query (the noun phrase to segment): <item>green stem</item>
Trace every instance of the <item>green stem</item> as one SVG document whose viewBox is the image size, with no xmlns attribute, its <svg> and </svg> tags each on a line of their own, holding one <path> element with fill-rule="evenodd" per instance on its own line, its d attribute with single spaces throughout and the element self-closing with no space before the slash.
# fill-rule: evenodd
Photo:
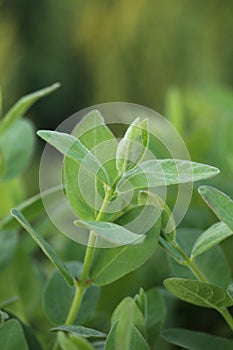
<svg viewBox="0 0 233 350">
<path fill-rule="evenodd" d="M 205 277 L 201 272 L 197 266 L 193 258 L 190 258 L 183 250 L 179 245 L 177 242 L 170 242 L 171 246 L 179 252 L 179 254 L 183 256 L 184 261 L 182 264 L 188 267 L 196 277 L 199 281 L 203 282 L 208 283 L 208 281 Z M 216 309 L 222 316 L 226 322 L 229 326 L 232 331 L 233 329 L 233 318 L 231 314 L 228 309 L 223 307 L 218 307 L 220 308 L 216 308 Z"/>
<path fill-rule="evenodd" d="M 95 249 L 96 237 L 95 232 L 91 230 L 89 236 L 88 245 L 85 254 L 82 273 L 79 281 L 76 282 L 75 290 L 75 294 L 68 314 L 64 325 L 68 325 L 73 323 L 80 307 L 83 296 L 86 289 L 89 285 L 87 281 Z M 96 218 L 96 221 L 101 221 L 110 200 L 114 192 L 113 188 L 106 191 L 106 193 L 103 202 Z M 59 345 L 57 339 L 53 347 L 53 350 L 59 350 Z"/>
</svg>

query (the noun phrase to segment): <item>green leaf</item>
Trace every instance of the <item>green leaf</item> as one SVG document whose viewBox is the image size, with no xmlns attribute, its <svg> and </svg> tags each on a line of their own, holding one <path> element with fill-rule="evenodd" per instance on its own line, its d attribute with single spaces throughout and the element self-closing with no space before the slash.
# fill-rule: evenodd
<svg viewBox="0 0 233 350">
<path fill-rule="evenodd" d="M 140 161 L 143 157 L 146 150 L 148 146 L 149 140 L 148 127 L 146 119 L 141 122 L 138 117 L 128 128 L 122 140 L 119 142 L 116 153 L 116 166 L 120 175 L 131 169 L 135 167 Z"/>
<path fill-rule="evenodd" d="M 34 134 L 34 128 L 31 122 L 27 120 L 19 120 L 6 130 L 0 139 L 0 146 L 2 161 L 4 166 L 1 173 L 1 179 L 6 180 L 15 177 L 21 174 L 27 165 L 31 158 L 34 148 L 34 143 L 35 139 Z"/>
<path fill-rule="evenodd" d="M 229 229 L 230 228 L 223 223 L 224 222 L 220 222 L 215 224 L 210 227 L 199 236 L 198 239 L 195 244 L 192 251 L 192 256 L 196 256 L 201 254 L 205 252 L 225 239 L 232 235 L 233 235 L 233 231 Z"/>
<path fill-rule="evenodd" d="M 60 186 L 56 186 L 38 194 L 20 203 L 15 209 L 19 211 L 30 220 L 31 220 L 38 217 L 43 211 L 44 213 L 44 208 L 42 198 L 50 198 L 51 201 L 53 201 L 53 195 L 57 196 L 55 195 L 64 189 Z M 19 223 L 11 216 L 13 215 L 8 215 L 1 221 L 0 222 L 0 229 L 5 230 L 19 229 Z"/>
<path fill-rule="evenodd" d="M 134 298 L 134 300 L 140 310 L 143 315 L 144 318 L 146 318 L 147 312 L 147 296 L 143 288 L 140 288 L 139 293 L 140 294 L 137 294 Z"/>
<path fill-rule="evenodd" d="M 41 138 L 53 146 L 61 153 L 65 156 L 79 163 L 84 168 L 87 173 L 93 174 L 103 182 L 108 184 L 109 180 L 108 175 L 102 165 L 88 149 L 75 137 L 71 135 L 64 133 L 53 131 L 45 130 L 41 130 L 36 133 L 41 137 Z"/>
<path fill-rule="evenodd" d="M 0 308 L 4 308 L 9 305 L 17 301 L 18 301 L 19 298 L 16 296 L 14 296 L 9 298 L 5 300 L 4 299 L 1 303 L 0 301 Z"/>
<path fill-rule="evenodd" d="M 147 261 L 151 256 L 153 254 L 158 243 L 158 239 L 160 232 L 160 220 L 158 219 L 147 233 L 144 242 L 140 245 L 129 245 L 108 249 L 102 248 L 96 249 L 90 274 L 94 284 L 99 286 L 108 284 L 135 270 Z M 149 206 L 145 207 L 141 207 L 133 208 L 121 216 L 116 222 L 118 225 L 124 225 L 130 222 L 134 218 L 138 216 L 140 217 L 140 213 L 145 209 L 145 223 L 147 215 L 149 221 L 155 215 L 154 206 Z"/>
<path fill-rule="evenodd" d="M 51 322 L 59 325 L 65 323 L 66 319 L 74 297 L 75 292 L 75 288 L 70 288 L 56 269 L 48 279 L 45 284 L 42 296 L 42 306 Z M 90 286 L 86 291 L 82 300 L 80 309 L 76 316 L 74 323 L 77 324 L 81 324 L 85 322 L 91 318 L 97 304 L 99 295 L 99 289 L 94 286 Z M 69 270 L 75 278 L 80 278 L 82 271 L 82 264 L 79 262 L 69 262 L 65 264 Z"/>
<path fill-rule="evenodd" d="M 8 321 L 0 328 L 0 338 L 1 350 L 13 350 L 17 349 L 24 350 L 29 350 L 23 331 L 23 330 L 20 324 L 17 320 L 13 319 Z"/>
<path fill-rule="evenodd" d="M 9 315 L 5 312 L 1 310 L 0 311 L 0 328 L 9 317 Z"/>
<path fill-rule="evenodd" d="M 18 233 L 14 231 L 0 231 L 0 268 L 2 268 L 6 266 L 11 260 L 13 258 L 16 246 L 18 242 Z"/>
<path fill-rule="evenodd" d="M 222 288 L 215 286 L 211 284 L 193 280 L 178 278 L 169 278 L 164 281 L 165 287 L 173 294 L 180 299 L 195 305 L 209 308 L 213 308 L 217 309 L 221 307 L 227 307 L 233 305 L 233 301 L 227 292 Z"/>
<path fill-rule="evenodd" d="M 127 326 L 131 325 L 131 324 L 135 326 L 144 337 L 145 335 L 145 324 L 143 315 L 141 311 L 138 307 L 136 303 L 132 298 L 128 297 L 124 298 L 121 303 L 117 306 L 112 315 L 111 322 L 112 327 L 115 323 L 123 321 L 121 320 L 128 315 Z"/>
<path fill-rule="evenodd" d="M 229 264 L 220 246 L 216 246 L 202 254 L 195 257 L 195 261 L 198 267 L 202 273 L 207 278 L 209 283 L 216 285 L 223 288 L 227 288 L 232 279 Z M 190 256 L 193 247 L 198 238 L 201 233 L 200 230 L 190 228 L 190 229 L 185 228 L 183 229 L 178 229 L 176 238 L 178 243 L 188 256 Z M 169 256 L 168 255 L 168 260 L 171 271 L 174 276 L 179 277 L 190 279 L 194 279 L 194 276 L 190 270 L 185 266 L 180 265 Z M 182 257 L 177 256 L 178 260 L 182 261 Z M 218 261 L 218 264 L 215 262 Z"/>
<path fill-rule="evenodd" d="M 12 209 L 11 213 L 12 215 L 21 225 L 30 235 L 38 245 L 45 254 L 58 269 L 65 279 L 70 286 L 74 286 L 74 280 L 72 275 L 70 272 L 61 260 L 57 255 L 54 249 L 37 233 L 26 219 L 22 214 L 22 213 L 15 209 Z"/>
<path fill-rule="evenodd" d="M 62 332 L 59 332 L 58 335 L 58 339 L 59 345 L 60 345 L 62 350 L 94 350 L 94 349 L 90 343 L 85 339 L 80 337 L 75 336 L 75 337 L 68 336 Z"/>
<path fill-rule="evenodd" d="M 100 338 L 105 338 L 107 335 L 105 333 L 98 331 L 94 329 L 81 326 L 71 325 L 64 325 L 56 327 L 55 327 L 50 330 L 53 331 L 61 331 L 84 337 L 87 338 L 91 337 Z"/>
<path fill-rule="evenodd" d="M 115 157 L 117 145 L 117 141 L 114 136 L 105 124 L 102 115 L 96 110 L 94 110 L 83 117 L 83 119 L 77 125 L 73 133 L 74 136 L 79 139 L 82 144 L 90 151 L 103 166 L 107 173 L 110 183 L 113 184 L 117 176 Z M 66 195 L 75 213 L 81 218 L 87 220 L 95 220 L 96 212 L 100 204 L 97 200 L 96 189 L 100 189 L 102 185 L 95 176 L 95 174 L 87 176 L 87 173 L 82 169 L 78 163 L 71 159 L 66 157 L 64 163 L 64 176 L 66 191 Z M 79 186 L 77 186 L 77 174 L 79 174 Z"/>
<path fill-rule="evenodd" d="M 128 315 L 127 313 L 123 319 L 122 318 L 123 323 L 121 325 L 119 322 L 115 323 L 110 332 L 107 338 L 106 344 L 104 350 L 123 350 L 121 349 L 128 350 L 149 350 L 149 347 L 145 340 L 141 334 L 137 329 L 137 328 L 133 326 L 129 326 L 128 322 Z"/>
<path fill-rule="evenodd" d="M 132 190 L 132 185 L 134 189 L 173 185 L 181 183 L 187 183 L 201 180 L 209 178 L 218 174 L 219 170 L 212 166 L 194 162 L 184 160 L 166 159 L 160 160 L 152 160 L 146 161 L 140 164 L 140 165 L 129 171 L 124 175 L 118 184 L 117 189 L 120 192 L 124 192 Z"/>
<path fill-rule="evenodd" d="M 233 232 L 233 203 L 232 199 L 222 192 L 212 187 L 208 186 L 201 186 L 198 190 L 202 197 L 205 201 L 207 204 L 221 221 L 224 222 Z"/>
<path fill-rule="evenodd" d="M 54 84 L 46 88 L 42 89 L 30 94 L 24 96 L 17 101 L 10 109 L 1 121 L 0 124 L 0 136 L 18 119 L 22 117 L 26 112 L 36 101 L 45 96 L 46 96 L 57 89 L 61 85 L 57 83 Z"/>
<path fill-rule="evenodd" d="M 131 245 L 144 243 L 145 235 L 141 234 L 141 235 L 134 233 L 122 226 L 109 222 L 104 222 L 76 220 L 74 222 L 76 226 L 84 228 L 90 230 L 94 231 L 97 235 L 97 247 L 98 245 L 98 237 L 102 238 L 101 239 L 101 246 L 105 242 L 109 243 L 113 246 L 126 245 L 130 244 Z"/>
<path fill-rule="evenodd" d="M 186 349 L 193 350 L 204 350 L 209 349 L 214 350 L 218 350 L 222 349 L 227 350 L 233 350 L 233 341 L 204 333 L 200 332 L 192 331 L 184 329 L 177 329 L 168 329 L 163 331 L 162 334 L 163 338 L 168 341 L 168 342 Z"/>
<path fill-rule="evenodd" d="M 147 313 L 146 318 L 145 316 L 146 324 L 146 331 L 148 342 L 151 345 L 152 349 L 155 345 L 159 337 L 161 329 L 164 323 L 166 315 L 166 308 L 165 304 L 164 299 L 160 291 L 155 288 L 153 288 L 146 292 L 148 302 Z"/>
</svg>

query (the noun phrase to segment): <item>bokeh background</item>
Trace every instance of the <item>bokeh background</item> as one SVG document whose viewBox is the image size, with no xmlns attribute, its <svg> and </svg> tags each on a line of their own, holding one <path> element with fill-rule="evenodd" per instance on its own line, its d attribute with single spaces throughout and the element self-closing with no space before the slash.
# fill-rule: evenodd
<svg viewBox="0 0 233 350">
<path fill-rule="evenodd" d="M 42 0 L 38 1 L 24 0 L 2 0 L 0 4 L 0 81 L 3 97 L 3 106 L 4 112 L 23 94 L 36 90 L 57 81 L 61 83 L 61 88 L 50 96 L 40 101 L 29 111 L 28 116 L 33 121 L 36 128 L 54 129 L 66 118 L 81 109 L 96 104 L 115 101 L 122 101 L 140 104 L 155 110 L 170 120 L 178 130 L 186 143 L 193 160 L 211 164 L 221 168 L 221 175 L 209 182 L 229 194 L 233 195 L 232 179 L 233 175 L 233 43 L 232 39 L 233 31 L 233 1 L 201 0 L 192 1 L 182 0 L 169 1 L 131 0 L 98 0 Z M 139 271 L 104 289 L 98 315 L 104 324 L 105 320 L 103 315 L 109 315 L 118 301 L 127 294 L 133 295 L 142 284 L 146 288 L 160 284 L 164 277 L 169 274 L 166 263 L 161 267 L 162 252 L 158 251 L 152 259 Z M 226 335 L 227 331 L 221 328 L 222 321 L 212 312 L 201 312 L 199 308 L 190 307 L 186 309 L 182 303 L 171 307 L 175 309 L 170 321 L 182 326 L 206 330 Z M 183 225 L 203 230 L 216 220 L 194 190 L 192 205 Z M 23 175 L 26 197 L 38 191 L 38 167 L 40 156 L 40 144 L 38 143 L 37 151 L 29 169 Z M 77 254 L 76 247 L 53 234 L 50 238 L 65 259 L 75 258 Z M 223 248 L 233 270 L 232 240 L 228 240 Z M 35 325 L 42 316 L 31 316 Z M 187 312 L 194 314 L 191 322 Z M 22 292 L 26 305 L 27 298 Z"/>
</svg>

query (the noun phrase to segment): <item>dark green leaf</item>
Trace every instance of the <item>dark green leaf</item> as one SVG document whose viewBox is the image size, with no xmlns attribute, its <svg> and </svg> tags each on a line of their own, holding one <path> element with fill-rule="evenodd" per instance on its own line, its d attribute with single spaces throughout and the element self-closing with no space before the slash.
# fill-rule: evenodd
<svg viewBox="0 0 233 350">
<path fill-rule="evenodd" d="M 233 305 L 233 301 L 230 297 L 228 293 L 222 288 L 215 286 L 211 284 L 193 280 L 178 278 L 169 278 L 164 281 L 164 285 L 169 291 L 180 299 L 195 305 L 210 308 L 214 308 L 216 309 L 220 307 L 227 307 Z"/>
<path fill-rule="evenodd" d="M 31 236 L 45 254 L 58 269 L 65 279 L 70 286 L 74 286 L 74 280 L 72 275 L 70 272 L 61 260 L 57 255 L 54 249 L 37 233 L 23 215 L 17 210 L 16 209 L 12 209 L 11 214 L 12 212 L 12 215 Z"/>
<path fill-rule="evenodd" d="M 233 341 L 204 333 L 200 332 L 192 331 L 184 329 L 169 329 L 163 331 L 162 335 L 168 342 L 186 349 L 193 350 L 204 350 L 208 349 L 215 350 L 233 350 Z"/>
<path fill-rule="evenodd" d="M 22 117 L 27 111 L 36 101 L 45 96 L 46 96 L 58 88 L 60 86 L 59 82 L 54 84 L 48 87 L 27 95 L 21 98 L 14 104 L 1 121 L 0 124 L 0 136 L 18 119 Z"/>
<path fill-rule="evenodd" d="M 42 304 L 45 311 L 48 317 L 53 323 L 58 324 L 64 324 L 73 300 L 75 291 L 75 288 L 70 288 L 59 273 L 58 271 L 54 271 L 47 281 L 44 288 L 42 298 Z M 97 304 L 99 293 L 99 288 L 92 286 L 87 289 L 85 293 L 82 301 L 81 306 L 77 315 L 74 322 L 76 324 L 81 324 L 90 319 L 94 311 Z M 70 262 L 66 264 L 69 270 L 75 278 L 80 278 L 82 270 L 82 264 L 79 262 Z"/>
<path fill-rule="evenodd" d="M 105 338 L 106 336 L 106 334 L 97 330 L 81 326 L 71 325 L 62 325 L 64 326 L 60 326 L 52 328 L 51 331 L 61 331 L 84 337 L 87 338 L 91 337 L 100 338 Z"/>
<path fill-rule="evenodd" d="M 218 218 L 223 222 L 233 231 L 233 203 L 232 199 L 222 192 L 212 187 L 208 186 L 201 186 L 198 190 L 202 197 L 210 208 L 211 208 Z"/>
<path fill-rule="evenodd" d="M 22 328 L 20 324 L 17 320 L 12 319 L 12 320 L 7 321 L 1 328 L 0 326 L 0 338 L 1 350 L 14 350 L 18 349 L 23 350 L 29 350 Z"/>
<path fill-rule="evenodd" d="M 205 252 L 225 239 L 232 235 L 233 235 L 233 231 L 229 229 L 230 228 L 223 223 L 224 222 L 220 222 L 215 224 L 210 227 L 199 236 L 198 239 L 195 244 L 192 251 L 192 256 L 196 256 L 201 254 Z"/>
</svg>

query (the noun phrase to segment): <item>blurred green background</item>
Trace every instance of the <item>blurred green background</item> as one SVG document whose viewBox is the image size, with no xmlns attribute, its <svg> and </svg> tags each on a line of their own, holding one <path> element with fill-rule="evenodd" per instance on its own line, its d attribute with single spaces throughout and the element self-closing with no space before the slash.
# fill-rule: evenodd
<svg viewBox="0 0 233 350">
<path fill-rule="evenodd" d="M 3 94 L 3 107 L 4 111 L 22 95 L 58 81 L 63 85 L 60 89 L 34 106 L 28 114 L 38 128 L 54 129 L 66 118 L 81 109 L 98 103 L 117 101 L 131 102 L 147 106 L 159 112 L 172 122 L 184 138 L 193 160 L 211 164 L 221 168 L 221 174 L 215 179 L 208 182 L 233 196 L 232 178 L 233 174 L 233 68 L 232 64 L 233 44 L 232 38 L 233 30 L 233 1 L 229 0 L 218 1 L 214 0 L 197 1 L 177 0 L 173 1 L 129 0 L 98 0 L 42 0 L 38 1 L 24 0 L 1 0 L 0 7 L 0 82 Z M 105 324 L 105 313 L 109 315 L 118 301 L 128 294 L 134 295 L 142 284 L 147 289 L 155 285 L 160 285 L 162 281 L 169 273 L 167 263 L 161 264 L 165 258 L 161 250 L 157 252 L 143 268 L 111 286 L 105 287 L 99 309 L 99 320 Z M 194 317 L 190 322 L 185 304 L 178 304 L 173 324 L 226 334 L 226 329 L 217 328 L 222 321 L 211 311 L 207 313 L 195 308 L 189 307 Z M 193 201 L 183 225 L 203 229 L 216 220 L 197 194 L 196 185 Z M 77 258 L 77 246 L 65 238 L 50 231 L 51 239 L 63 258 L 68 260 Z M 21 194 L 20 198 L 36 193 L 38 188 L 38 160 L 36 159 L 24 175 L 24 179 L 27 195 Z M 233 243 L 231 238 L 223 247 L 232 269 L 233 265 L 232 250 Z M 41 317 L 30 316 L 34 323 L 38 323 Z"/>
</svg>

